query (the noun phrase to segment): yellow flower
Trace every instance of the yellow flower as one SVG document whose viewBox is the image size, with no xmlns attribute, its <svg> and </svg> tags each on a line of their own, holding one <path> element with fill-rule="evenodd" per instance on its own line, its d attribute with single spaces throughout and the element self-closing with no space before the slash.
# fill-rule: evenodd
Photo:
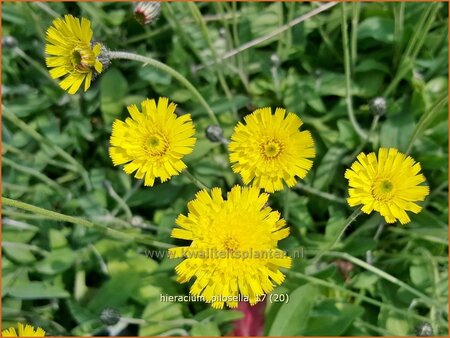
<svg viewBox="0 0 450 338">
<path fill-rule="evenodd" d="M 18 335 L 15 328 L 12 328 L 6 329 L 2 331 L 2 336 L 5 337 L 44 337 L 45 335 L 45 331 L 41 328 L 39 327 L 35 330 L 33 326 L 29 325 L 25 325 L 21 323 L 18 323 Z"/>
<path fill-rule="evenodd" d="M 67 90 L 69 94 L 75 94 L 83 82 L 85 92 L 90 86 L 93 75 L 100 74 L 103 68 L 102 64 L 97 58 L 101 51 L 101 43 L 94 44 L 91 40 L 93 33 L 90 26 L 90 21 L 82 17 L 81 21 L 71 15 L 65 15 L 64 20 L 60 18 L 55 19 L 52 26 L 48 28 L 46 36 L 47 43 L 45 49 L 46 54 L 51 55 L 46 58 L 46 63 L 50 69 L 50 74 L 53 79 L 60 78 L 66 76 L 59 84 L 62 89 Z"/>
<path fill-rule="evenodd" d="M 229 145 L 230 157 L 233 171 L 241 175 L 244 183 L 248 184 L 253 180 L 252 185 L 264 189 L 268 192 L 283 190 L 283 179 L 290 188 L 296 184 L 296 176 L 304 178 L 312 166 L 311 159 L 315 157 L 314 143 L 310 131 L 298 131 L 303 122 L 297 115 L 289 112 L 285 118 L 286 109 L 277 108 L 273 116 L 270 108 L 262 108 L 245 117 L 246 126 L 240 122 L 235 128 Z"/>
<path fill-rule="evenodd" d="M 276 246 L 278 241 L 288 236 L 289 232 L 284 219 L 280 218 L 280 213 L 267 206 L 269 194 L 263 193 L 256 187 L 233 186 L 225 201 L 222 197 L 220 188 L 213 188 L 210 194 L 205 190 L 198 192 L 195 199 L 188 204 L 189 215 L 179 215 L 176 222 L 181 228 L 173 229 L 171 237 L 192 241 L 190 246 L 173 248 L 169 249 L 169 258 L 187 257 L 175 268 L 178 275 L 177 281 L 181 283 L 188 282 L 194 275 L 196 279 L 189 292 L 195 297 L 199 297 L 216 308 L 223 308 L 225 302 L 231 308 L 237 307 L 239 301 L 247 301 L 253 305 L 262 299 L 263 295 L 271 292 L 276 284 L 281 284 L 284 280 L 284 275 L 280 272 L 279 267 L 290 268 L 292 259 Z"/>
<path fill-rule="evenodd" d="M 144 186 L 153 186 L 156 178 L 160 178 L 163 183 L 172 176 L 177 175 L 187 166 L 181 159 L 186 155 L 191 153 L 196 142 L 194 125 L 189 114 L 178 117 L 175 113 L 176 105 L 169 102 L 167 98 L 159 98 L 157 105 L 155 100 L 148 99 L 142 102 L 142 114 L 135 105 L 128 106 L 128 111 L 131 116 L 124 121 L 115 120 L 112 127 L 112 132 L 110 143 L 109 153 L 114 165 L 126 164 L 123 169 L 128 175 L 136 171 L 135 178 L 140 179 L 145 177 Z"/>
<path fill-rule="evenodd" d="M 420 164 L 415 162 L 413 158 L 401 153 L 396 148 L 380 148 L 378 154 L 378 159 L 375 153 L 371 153 L 367 155 L 363 153 L 359 154 L 356 161 L 352 164 L 351 169 L 346 170 L 345 176 L 349 181 L 349 197 L 347 200 L 350 206 L 363 205 L 362 211 L 369 214 L 374 210 L 379 212 L 385 219 L 387 223 L 393 223 L 399 220 L 403 225 L 411 221 L 406 211 L 411 211 L 415 213 L 420 212 L 422 208 L 414 202 L 419 201 L 423 201 L 429 193 L 429 186 L 418 185 L 425 181 L 424 175 L 420 174 L 421 168 Z"/>
</svg>

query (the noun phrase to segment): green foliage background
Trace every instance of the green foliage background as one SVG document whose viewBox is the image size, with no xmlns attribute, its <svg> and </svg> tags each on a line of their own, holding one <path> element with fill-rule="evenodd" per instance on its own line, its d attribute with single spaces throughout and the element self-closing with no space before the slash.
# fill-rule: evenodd
<svg viewBox="0 0 450 338">
<path fill-rule="evenodd" d="M 107 152 L 112 120 L 126 117 L 126 105 L 165 95 L 178 104 L 178 110 L 192 113 L 199 137 L 194 153 L 186 159 L 191 172 L 209 186 L 219 186 L 228 189 L 239 181 L 231 171 L 225 148 L 206 139 L 203 131 L 212 122 L 191 93 L 171 76 L 136 62 L 114 60 L 109 70 L 99 77 L 88 92 L 69 97 L 50 78 L 44 62 L 44 36 L 54 17 L 69 13 L 91 19 L 95 38 L 113 50 L 127 50 L 157 58 L 186 76 L 208 101 L 229 138 L 236 121 L 260 106 L 281 106 L 300 115 L 315 139 L 317 156 L 309 176 L 287 194 L 273 194 L 270 206 L 283 212 L 291 228 L 291 236 L 281 243 L 285 250 L 303 249 L 304 258 L 294 260 L 294 268 L 274 294 L 290 294 L 289 303 L 267 303 L 265 333 L 271 335 L 414 335 L 416 327 L 429 323 L 436 334 L 447 334 L 448 264 L 448 206 L 447 27 L 447 3 L 369 3 L 345 5 L 348 26 L 342 24 L 342 3 L 216 66 L 197 68 L 241 44 L 271 32 L 292 19 L 319 6 L 311 3 L 163 3 L 161 19 L 144 29 L 134 21 L 130 3 L 9 3 L 3 4 L 2 94 L 3 108 L 2 143 L 2 195 L 57 212 L 91 220 L 95 227 L 59 221 L 11 207 L 3 206 L 2 313 L 3 329 L 21 321 L 41 326 L 51 335 L 125 334 L 130 335 L 230 335 L 233 320 L 243 317 L 239 311 L 215 310 L 202 303 L 160 303 L 159 294 L 186 295 L 189 287 L 175 283 L 174 261 L 145 257 L 149 250 L 164 250 L 164 243 L 175 244 L 169 236 L 177 214 L 186 212 L 186 205 L 198 189 L 183 175 L 149 189 L 113 166 Z M 385 96 L 388 107 L 363 150 L 375 151 L 381 146 L 396 147 L 405 153 L 415 134 L 411 155 L 420 162 L 432 192 L 424 203 L 424 210 L 407 225 L 385 225 L 378 214 L 359 216 L 336 247 L 313 264 L 311 259 L 322 249 L 328 248 L 351 211 L 345 202 L 347 183 L 343 176 L 361 142 L 348 117 L 345 86 L 346 80 L 341 28 L 348 30 L 353 104 L 358 122 L 366 132 L 373 125 L 374 115 L 368 104 L 377 96 Z M 116 308 L 126 319 L 112 329 L 99 318 L 105 308 Z M 109 236 L 105 228 L 126 232 L 139 240 L 123 240 Z M 10 46 L 5 36 L 15 37 L 18 45 Z M 200 9 L 203 21 L 199 22 L 193 14 Z"/>
</svg>

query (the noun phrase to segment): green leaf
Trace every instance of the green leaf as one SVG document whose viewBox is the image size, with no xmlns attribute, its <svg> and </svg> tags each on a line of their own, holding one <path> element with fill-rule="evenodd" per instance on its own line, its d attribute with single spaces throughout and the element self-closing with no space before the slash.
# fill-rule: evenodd
<svg viewBox="0 0 450 338">
<path fill-rule="evenodd" d="M 307 322 L 311 313 L 311 310 L 317 295 L 318 291 L 316 287 L 310 284 L 306 284 L 295 289 L 289 296 L 289 302 L 282 304 L 268 333 L 269 336 L 287 336 L 302 335 L 305 333 Z"/>
<path fill-rule="evenodd" d="M 4 251 L 7 257 L 11 259 L 11 260 L 20 264 L 28 264 L 32 263 L 36 261 L 36 258 L 33 253 L 29 248 L 25 247 L 19 243 L 10 242 L 10 243 L 3 245 L 2 248 Z"/>
<path fill-rule="evenodd" d="M 191 335 L 194 336 L 221 336 L 221 335 L 220 331 L 216 323 L 210 322 L 205 322 L 207 323 L 201 322 L 203 323 L 198 323 L 193 325 L 191 331 Z"/>
<path fill-rule="evenodd" d="M 139 69 L 138 74 L 141 79 L 147 81 L 152 86 L 164 85 L 168 85 L 171 83 L 172 77 L 167 73 L 153 67 L 149 66 L 147 66 Z"/>
<path fill-rule="evenodd" d="M 388 117 L 387 121 L 383 123 L 380 132 L 380 145 L 383 147 L 395 147 L 401 151 L 405 151 L 409 141 L 415 128 L 415 124 L 413 116 L 407 112 L 402 112 L 404 113 L 394 115 Z"/>
<path fill-rule="evenodd" d="M 55 249 L 59 249 L 65 247 L 68 243 L 66 237 L 63 232 L 63 231 L 55 229 L 50 229 L 49 233 L 50 241 L 50 245 L 52 250 Z"/>
<path fill-rule="evenodd" d="M 335 174 L 338 166 L 342 157 L 345 153 L 345 148 L 331 147 L 327 152 L 320 163 L 317 169 L 313 184 L 314 187 L 320 190 L 326 191 L 328 187 L 334 179 Z"/>
<path fill-rule="evenodd" d="M 128 202 L 129 207 L 134 207 L 144 205 L 148 207 L 159 207 L 167 205 L 171 203 L 179 194 L 183 186 L 179 185 L 172 184 L 171 182 L 168 182 L 153 186 L 152 189 L 140 190 L 132 196 Z"/>
<path fill-rule="evenodd" d="M 379 317 L 379 326 L 384 327 L 388 332 L 394 336 L 405 336 L 409 335 L 413 332 L 407 320 L 402 316 L 398 314 L 385 309 L 381 309 Z"/>
<path fill-rule="evenodd" d="M 308 322 L 307 328 L 303 334 L 306 336 L 325 336 L 330 334 L 330 332 L 337 336 L 344 334 L 345 332 L 355 320 L 363 315 L 364 310 L 361 306 L 348 304 L 340 304 L 332 300 L 326 300 L 316 307 L 315 307 Z"/>
<path fill-rule="evenodd" d="M 104 122 L 108 125 L 112 123 L 115 118 L 118 118 L 123 109 L 123 102 L 128 90 L 128 84 L 125 78 L 119 70 L 115 68 L 110 68 L 106 73 L 101 79 L 100 86 L 100 108 Z"/>
<path fill-rule="evenodd" d="M 164 302 L 160 301 L 160 292 L 157 297 L 153 298 L 148 304 L 142 314 L 142 319 L 147 320 L 148 323 L 140 326 L 139 331 L 139 336 L 154 336 L 179 327 L 182 325 L 173 321 L 182 318 L 181 303 Z"/>
<path fill-rule="evenodd" d="M 35 267 L 37 271 L 44 274 L 52 275 L 61 273 L 65 271 L 71 267 L 75 261 L 76 256 L 75 252 L 68 248 L 58 249 L 53 251 L 41 261 L 36 264 Z"/>
<path fill-rule="evenodd" d="M 376 17 L 371 17 L 361 22 L 358 28 L 358 39 L 371 38 L 379 41 L 385 43 L 394 43 L 394 22 L 391 18 Z"/>
<path fill-rule="evenodd" d="M 251 31 L 254 37 L 259 37 L 271 32 L 275 29 L 279 27 L 282 22 L 280 22 L 280 17 L 282 17 L 282 3 L 274 3 L 270 5 L 265 5 L 263 8 L 262 4 L 257 3 L 257 4 L 249 14 L 248 16 L 250 23 Z M 270 39 L 258 45 L 263 46 L 270 43 L 275 39 Z"/>
<path fill-rule="evenodd" d="M 29 282 L 25 284 L 21 283 L 13 286 L 9 289 L 9 295 L 13 297 L 28 300 L 43 299 L 64 298 L 71 296 L 67 291 L 58 286 L 52 285 L 46 282 Z"/>
<path fill-rule="evenodd" d="M 139 275 L 130 271 L 114 275 L 110 280 L 103 284 L 88 305 L 88 308 L 91 312 L 99 314 L 104 309 L 108 307 L 117 307 L 125 303 L 126 301 L 137 286 L 139 281 Z"/>
<path fill-rule="evenodd" d="M 241 311 L 233 310 L 223 310 L 219 311 L 215 310 L 215 314 L 213 318 L 213 321 L 218 325 L 220 325 L 224 323 L 230 322 L 242 319 L 244 315 Z"/>
<path fill-rule="evenodd" d="M 357 64 L 354 71 L 355 73 L 373 71 L 379 71 L 387 74 L 391 74 L 390 73 L 389 67 L 385 64 L 374 59 L 368 58 L 369 59 L 366 58 Z"/>
</svg>

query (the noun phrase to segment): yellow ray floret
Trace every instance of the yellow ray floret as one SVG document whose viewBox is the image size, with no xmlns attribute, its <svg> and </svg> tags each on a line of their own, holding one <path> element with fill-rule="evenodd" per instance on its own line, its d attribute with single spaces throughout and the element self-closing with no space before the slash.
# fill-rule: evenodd
<svg viewBox="0 0 450 338">
<path fill-rule="evenodd" d="M 248 301 L 253 305 L 262 299 L 263 295 L 269 293 L 278 285 L 284 281 L 284 276 L 278 268 L 291 268 L 291 258 L 283 251 L 277 248 L 278 241 L 288 236 L 289 232 L 284 219 L 280 218 L 280 213 L 267 206 L 268 194 L 260 192 L 259 188 L 234 186 L 224 200 L 220 188 L 213 188 L 210 193 L 205 190 L 198 192 L 195 199 L 188 204 L 188 216 L 180 215 L 176 221 L 179 227 L 172 230 L 172 237 L 191 241 L 190 246 L 180 247 L 169 249 L 170 258 L 185 258 L 176 268 L 179 283 L 184 283 L 195 277 L 190 292 L 193 296 L 200 297 L 215 308 L 223 308 L 225 303 L 232 308 L 237 307 L 239 301 Z"/>
<path fill-rule="evenodd" d="M 37 329 L 30 325 L 25 325 L 21 323 L 18 323 L 18 331 L 14 328 L 9 328 L 2 331 L 2 336 L 5 337 L 43 337 L 45 336 L 45 332 L 42 328 L 38 327 Z"/>
<path fill-rule="evenodd" d="M 102 64 L 98 59 L 101 49 L 101 43 L 94 43 L 91 41 L 93 33 L 90 26 L 90 20 L 83 18 L 81 20 L 70 15 L 65 15 L 64 20 L 60 18 L 55 19 L 51 27 L 49 27 L 46 33 L 46 42 L 45 51 L 48 56 L 46 58 L 46 63 L 52 78 L 56 79 L 64 77 L 59 84 L 62 89 L 66 90 L 70 94 L 75 94 L 84 81 L 84 90 L 86 91 L 90 86 L 93 75 L 101 74 L 103 68 Z"/>
<path fill-rule="evenodd" d="M 304 178 L 312 166 L 312 160 L 315 156 L 314 144 L 310 131 L 299 131 L 302 124 L 301 119 L 293 113 L 286 114 L 286 110 L 278 107 L 273 115 L 270 108 L 262 108 L 245 117 L 245 124 L 239 122 L 235 128 L 229 146 L 231 163 L 233 171 L 240 174 L 245 184 L 251 184 L 268 192 L 283 190 L 283 181 L 290 187 L 294 186 L 297 181 L 296 177 Z"/>
<path fill-rule="evenodd" d="M 350 206 L 363 205 L 362 211 L 368 214 L 374 210 L 380 213 L 385 219 L 387 223 L 393 223 L 398 220 L 403 224 L 409 223 L 410 219 L 406 211 L 412 211 L 414 214 L 420 212 L 422 208 L 414 202 L 423 201 L 429 193 L 429 187 L 421 184 L 426 180 L 423 174 L 420 173 L 421 169 L 420 164 L 414 161 L 411 157 L 401 153 L 396 148 L 379 148 L 378 156 L 374 153 L 367 154 L 362 153 L 357 156 L 357 160 L 352 164 L 351 168 L 346 170 L 345 176 L 349 182 L 349 197 L 347 200 Z"/>
<path fill-rule="evenodd" d="M 157 105 L 155 100 L 148 99 L 142 102 L 142 113 L 135 104 L 128 107 L 128 111 L 131 116 L 124 121 L 114 120 L 110 142 L 109 154 L 115 166 L 124 164 L 124 171 L 128 174 L 135 172 L 135 178 L 144 180 L 144 186 L 153 186 L 156 178 L 164 182 L 174 175 L 178 175 L 186 166 L 182 159 L 186 155 L 191 153 L 196 142 L 194 125 L 189 114 L 178 117 L 175 113 L 176 105 L 169 102 L 167 98 L 159 98 Z"/>
</svg>

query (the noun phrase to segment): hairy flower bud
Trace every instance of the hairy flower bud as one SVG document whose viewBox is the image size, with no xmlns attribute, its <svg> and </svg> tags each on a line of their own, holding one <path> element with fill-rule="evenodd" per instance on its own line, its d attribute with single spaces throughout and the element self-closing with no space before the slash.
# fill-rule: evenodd
<svg viewBox="0 0 450 338">
<path fill-rule="evenodd" d="M 380 115 L 380 116 L 385 114 L 387 109 L 387 103 L 385 98 L 381 97 L 376 97 L 370 102 L 369 107 L 371 111 L 374 115 Z"/>
<path fill-rule="evenodd" d="M 212 142 L 217 142 L 226 144 L 228 142 L 224 137 L 223 131 L 221 127 L 217 125 L 211 125 L 207 127 L 205 133 L 206 137 Z"/>
<path fill-rule="evenodd" d="M 136 20 L 143 26 L 156 21 L 158 18 L 160 13 L 161 7 L 159 2 L 154 2 L 150 1 L 152 2 L 140 2 L 136 3 L 134 11 L 134 15 Z"/>
<path fill-rule="evenodd" d="M 117 309 L 113 308 L 105 308 L 102 312 L 100 316 L 100 320 L 106 325 L 110 326 L 114 325 L 118 323 L 121 317 L 121 315 L 119 311 Z"/>
<path fill-rule="evenodd" d="M 432 326 L 428 323 L 424 322 L 426 323 L 419 324 L 416 328 L 416 335 L 419 336 L 431 336 L 433 335 L 433 331 Z"/>
</svg>

